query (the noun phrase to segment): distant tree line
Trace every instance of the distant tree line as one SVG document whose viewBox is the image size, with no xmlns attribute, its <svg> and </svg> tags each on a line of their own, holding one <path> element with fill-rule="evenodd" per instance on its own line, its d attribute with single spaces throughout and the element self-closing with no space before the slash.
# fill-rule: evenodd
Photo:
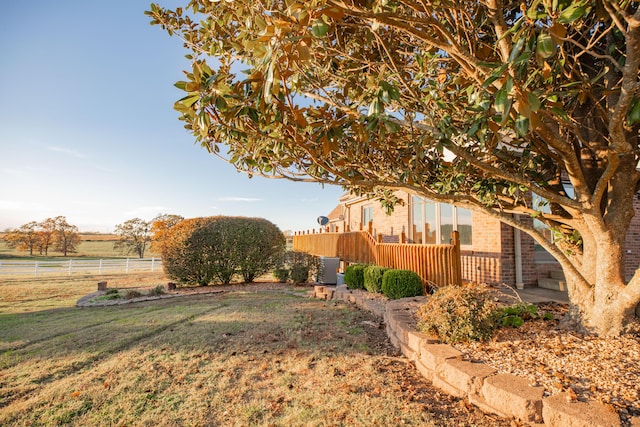
<svg viewBox="0 0 640 427">
<path fill-rule="evenodd" d="M 14 229 L 7 230 L 4 239 L 8 247 L 23 251 L 27 251 L 31 256 L 36 252 L 41 255 L 48 255 L 49 250 L 60 252 L 65 256 L 76 251 L 80 242 L 80 238 L 77 226 L 69 224 L 64 216 L 58 216 L 54 218 L 48 218 L 40 222 L 32 221 Z"/>
<path fill-rule="evenodd" d="M 77 226 L 69 224 L 64 216 L 58 216 L 54 218 L 48 218 L 40 222 L 34 221 L 29 222 L 16 228 L 5 230 L 4 239 L 8 247 L 21 251 L 28 252 L 32 256 L 36 254 L 47 256 L 50 251 L 61 252 L 64 256 L 76 252 L 81 240 Z M 121 224 L 116 225 L 114 233 L 118 236 L 118 240 L 114 243 L 114 249 L 133 254 L 143 258 L 146 251 L 149 246 L 154 252 L 162 253 L 168 231 L 172 227 L 185 219 L 181 216 L 172 214 L 160 214 L 150 221 L 137 218 L 130 219 Z"/>
</svg>

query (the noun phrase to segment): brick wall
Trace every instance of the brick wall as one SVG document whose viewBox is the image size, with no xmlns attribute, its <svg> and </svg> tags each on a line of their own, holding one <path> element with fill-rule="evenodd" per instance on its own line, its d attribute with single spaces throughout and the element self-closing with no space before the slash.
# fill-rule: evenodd
<svg viewBox="0 0 640 427">
<path fill-rule="evenodd" d="M 640 265 L 640 200 L 637 194 L 634 200 L 634 207 L 636 214 L 631 220 L 631 224 L 627 233 L 625 245 L 626 249 L 625 272 L 627 279 L 630 279 Z"/>
<path fill-rule="evenodd" d="M 373 232 L 374 236 L 381 234 L 384 242 L 392 242 L 397 241 L 402 232 L 408 233 L 409 215 L 409 210 L 408 195 L 406 192 L 396 191 L 395 194 L 398 199 L 402 200 L 403 204 L 397 204 L 392 214 L 388 216 L 378 200 L 369 200 L 365 199 L 359 200 L 353 203 L 348 203 L 346 207 L 345 222 L 343 227 L 349 224 L 351 231 L 359 230 L 360 224 L 362 220 L 362 208 L 368 206 L 373 207 Z M 363 223 L 363 229 L 366 230 L 368 225 Z"/>
<path fill-rule="evenodd" d="M 492 217 L 473 211 L 473 247 L 464 247 L 462 251 L 462 270 L 463 280 L 489 284 L 504 283 L 514 286 L 516 279 L 514 241 L 514 229 Z M 340 231 L 345 231 L 347 224 L 354 230 L 358 230 L 362 217 L 362 206 L 373 206 L 373 235 L 382 234 L 383 242 L 397 242 L 402 232 L 409 234 L 409 201 L 410 197 L 407 193 L 398 191 L 395 195 L 405 203 L 397 205 L 392 215 L 387 215 L 378 201 L 364 199 L 347 204 L 343 220 L 338 223 Z M 536 262 L 535 240 L 527 234 L 521 231 L 522 274 L 524 286 L 536 286 L 538 278 L 548 277 L 551 270 L 561 270 L 560 265 L 551 259 Z M 640 199 L 636 198 L 633 203 L 637 214 L 632 220 L 630 229 L 626 237 L 626 257 L 625 272 L 629 279 L 640 265 Z M 531 223 L 531 219 L 521 215 L 518 220 Z M 365 224 L 362 229 L 368 229 Z"/>
</svg>

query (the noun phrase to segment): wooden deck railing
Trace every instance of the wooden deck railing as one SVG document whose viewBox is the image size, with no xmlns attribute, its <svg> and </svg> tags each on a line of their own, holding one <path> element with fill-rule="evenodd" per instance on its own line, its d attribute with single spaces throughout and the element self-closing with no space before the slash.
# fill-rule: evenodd
<svg viewBox="0 0 640 427">
<path fill-rule="evenodd" d="M 444 286 L 452 284 L 462 284 L 460 243 L 458 232 L 452 232 L 452 243 L 447 245 L 399 244 L 379 243 L 366 231 L 340 233 L 296 234 L 293 238 L 293 249 L 318 256 L 337 257 L 348 263 L 359 263 L 374 264 L 385 267 L 412 270 L 419 274 L 424 283 L 431 282 L 438 286 Z"/>
</svg>

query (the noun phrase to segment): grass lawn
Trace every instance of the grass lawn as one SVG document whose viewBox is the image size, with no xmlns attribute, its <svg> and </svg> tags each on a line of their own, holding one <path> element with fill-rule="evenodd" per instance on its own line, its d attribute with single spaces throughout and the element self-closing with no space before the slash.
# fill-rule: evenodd
<svg viewBox="0 0 640 427">
<path fill-rule="evenodd" d="M 511 425 L 506 421 L 487 417 L 462 402 L 439 393 L 416 373 L 414 368 L 391 347 L 383 330 L 370 325 L 380 320 L 344 304 L 303 298 L 300 289 L 289 288 L 287 292 L 265 291 L 251 292 L 238 285 L 235 292 L 190 296 L 110 307 L 74 308 L 75 299 L 96 289 L 97 276 L 64 278 L 57 281 L 31 282 L 26 279 L 0 283 L 0 425 L 155 426 L 375 426 L 415 425 L 426 426 Z M 127 287 L 167 282 L 159 274 L 110 277 L 109 286 Z"/>
</svg>

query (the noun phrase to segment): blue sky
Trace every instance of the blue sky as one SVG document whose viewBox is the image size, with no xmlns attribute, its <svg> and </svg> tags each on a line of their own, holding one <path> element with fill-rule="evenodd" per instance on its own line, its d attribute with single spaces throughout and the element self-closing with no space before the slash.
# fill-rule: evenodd
<svg viewBox="0 0 640 427">
<path fill-rule="evenodd" d="M 79 0 L 22 2 L 1 0 L 0 24 L 0 230 L 62 214 L 82 231 L 110 232 L 118 224 L 136 216 L 148 220 L 160 213 L 172 213 L 188 217 L 218 215 L 264 216 L 285 231 L 316 228 L 316 217 L 331 212 L 343 190 L 339 187 L 255 177 L 251 179 L 235 171 L 233 167 L 196 146 L 172 107 L 182 93 L 173 86 L 188 66 L 180 40 L 169 36 L 158 27 L 152 27 L 144 13 L 149 7 L 150 0 Z M 181 5 L 178 0 L 158 1 L 167 8 Z"/>
</svg>

